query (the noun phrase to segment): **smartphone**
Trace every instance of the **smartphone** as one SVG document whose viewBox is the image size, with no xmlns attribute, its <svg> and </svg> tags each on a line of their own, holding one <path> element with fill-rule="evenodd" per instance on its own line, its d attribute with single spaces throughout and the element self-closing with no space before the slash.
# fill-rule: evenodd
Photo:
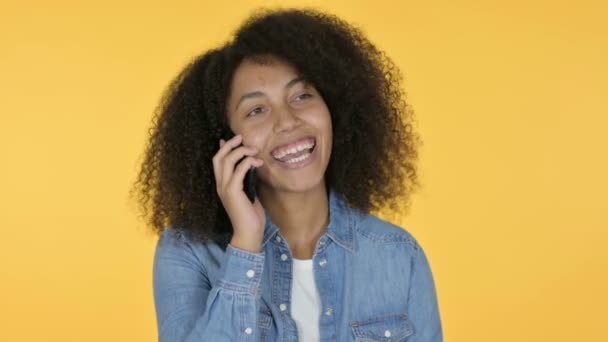
<svg viewBox="0 0 608 342">
<path fill-rule="evenodd" d="M 256 195 L 256 174 L 255 167 L 251 166 L 249 170 L 246 172 L 243 183 L 243 190 L 251 202 L 254 203 Z M 235 135 L 230 129 L 226 129 L 222 137 L 223 140 L 226 141 L 234 137 Z M 247 157 L 245 156 L 236 163 L 235 167 L 244 159 Z M 242 142 L 239 146 L 243 146 Z"/>
</svg>

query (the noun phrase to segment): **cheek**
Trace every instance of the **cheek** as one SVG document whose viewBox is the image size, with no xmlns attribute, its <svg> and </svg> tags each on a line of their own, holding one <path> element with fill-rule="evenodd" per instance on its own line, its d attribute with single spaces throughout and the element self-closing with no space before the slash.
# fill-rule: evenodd
<svg viewBox="0 0 608 342">
<path fill-rule="evenodd" d="M 326 114 L 322 115 L 318 118 L 317 126 L 321 128 L 324 132 L 326 136 L 326 138 L 330 143 L 332 140 L 332 123 L 330 114 L 327 112 Z"/>
<path fill-rule="evenodd" d="M 268 135 L 266 131 L 263 127 L 257 127 L 259 128 L 254 128 L 243 131 L 243 145 L 250 147 L 254 147 L 263 153 L 266 145 Z"/>
<path fill-rule="evenodd" d="M 331 151 L 333 150 L 333 131 L 331 117 L 329 113 L 328 113 L 325 121 L 325 125 L 326 141 L 328 153 L 331 155 Z"/>
</svg>

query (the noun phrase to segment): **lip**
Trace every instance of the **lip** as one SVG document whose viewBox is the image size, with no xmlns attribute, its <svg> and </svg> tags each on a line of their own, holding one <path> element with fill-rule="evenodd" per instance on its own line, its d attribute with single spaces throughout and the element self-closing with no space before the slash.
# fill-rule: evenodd
<svg viewBox="0 0 608 342">
<path fill-rule="evenodd" d="M 281 145 L 272 149 L 270 153 L 271 157 L 274 155 L 275 151 L 277 151 L 285 149 L 290 149 L 299 145 L 308 140 L 312 139 L 316 145 L 316 138 L 313 136 L 304 136 L 306 137 L 299 138 L 289 143 Z"/>
</svg>

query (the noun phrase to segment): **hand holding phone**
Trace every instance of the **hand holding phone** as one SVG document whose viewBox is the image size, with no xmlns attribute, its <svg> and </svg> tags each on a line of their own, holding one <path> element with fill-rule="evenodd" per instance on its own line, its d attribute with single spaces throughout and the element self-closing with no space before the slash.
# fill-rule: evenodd
<svg viewBox="0 0 608 342">
<path fill-rule="evenodd" d="M 236 247 L 256 253 L 260 251 L 265 224 L 265 213 L 260 201 L 255 198 L 255 180 L 252 168 L 262 166 L 263 160 L 253 157 L 258 153 L 257 149 L 242 145 L 242 136 L 235 136 L 224 142 L 220 140 L 220 147 L 213 159 L 213 166 L 217 191 L 221 201 L 231 221 L 234 234 L 230 243 Z M 250 178 L 246 179 L 246 173 L 250 173 Z"/>
<path fill-rule="evenodd" d="M 243 190 L 251 202 L 254 203 L 256 195 L 256 174 L 255 167 L 251 166 L 246 173 L 243 182 Z M 235 136 L 231 130 L 227 129 L 223 137 L 224 140 L 227 141 Z M 239 161 L 235 164 L 238 165 L 247 157 L 243 156 Z M 242 142 L 237 148 L 243 146 Z"/>
</svg>

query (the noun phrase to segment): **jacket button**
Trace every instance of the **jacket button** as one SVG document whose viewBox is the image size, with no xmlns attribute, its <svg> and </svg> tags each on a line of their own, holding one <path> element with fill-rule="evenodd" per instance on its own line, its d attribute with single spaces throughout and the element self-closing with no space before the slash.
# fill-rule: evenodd
<svg viewBox="0 0 608 342">
<path fill-rule="evenodd" d="M 333 312 L 333 309 L 331 307 L 327 307 L 329 308 L 326 308 L 325 313 L 326 316 L 331 316 Z"/>
<path fill-rule="evenodd" d="M 276 242 L 280 243 L 281 241 L 281 237 L 277 235 L 275 239 L 276 241 Z"/>
<path fill-rule="evenodd" d="M 282 261 L 286 261 L 288 258 L 289 257 L 285 254 L 281 254 L 280 258 L 281 258 Z"/>
<path fill-rule="evenodd" d="M 384 335 L 386 337 L 391 337 L 391 333 L 390 330 L 385 330 Z"/>
<path fill-rule="evenodd" d="M 280 312 L 281 311 L 285 311 L 287 308 L 286 304 L 283 304 L 283 303 L 279 305 Z"/>
<path fill-rule="evenodd" d="M 251 270 L 248 270 L 246 273 L 246 274 L 248 278 L 252 278 L 255 274 L 255 271 Z"/>
<path fill-rule="evenodd" d="M 324 258 L 319 261 L 319 265 L 322 267 L 325 267 L 327 263 L 327 260 Z"/>
<path fill-rule="evenodd" d="M 248 327 L 243 331 L 248 335 L 252 334 L 252 328 Z"/>
</svg>

